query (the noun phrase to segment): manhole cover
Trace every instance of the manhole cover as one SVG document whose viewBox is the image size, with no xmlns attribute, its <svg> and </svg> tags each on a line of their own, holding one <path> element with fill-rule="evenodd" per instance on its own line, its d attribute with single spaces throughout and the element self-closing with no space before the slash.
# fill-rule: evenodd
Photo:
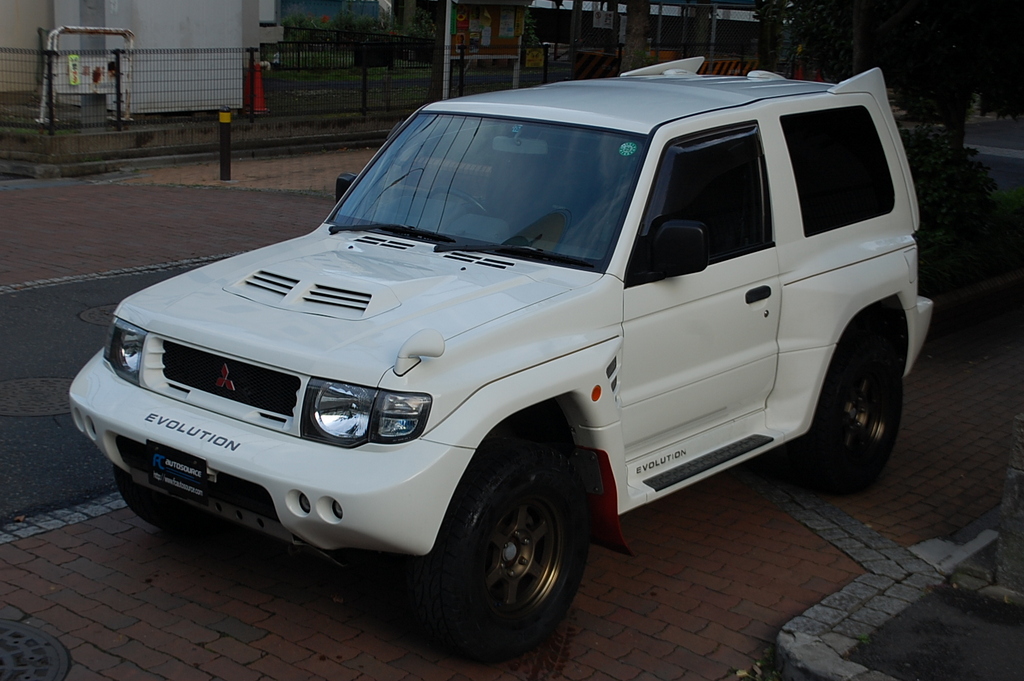
<svg viewBox="0 0 1024 681">
<path fill-rule="evenodd" d="M 62 378 L 28 378 L 4 381 L 0 382 L 0 416 L 44 416 L 64 414 L 70 412 L 68 395 L 72 379 Z"/>
<path fill-rule="evenodd" d="M 0 681 L 61 681 L 66 677 L 70 666 L 70 657 L 67 651 L 56 639 L 42 631 L 18 622 L 0 620 Z"/>
<path fill-rule="evenodd" d="M 113 319 L 113 313 L 117 306 L 116 304 L 111 304 L 90 308 L 85 310 L 79 314 L 79 318 L 84 321 L 93 324 L 104 326 L 110 325 Z"/>
</svg>

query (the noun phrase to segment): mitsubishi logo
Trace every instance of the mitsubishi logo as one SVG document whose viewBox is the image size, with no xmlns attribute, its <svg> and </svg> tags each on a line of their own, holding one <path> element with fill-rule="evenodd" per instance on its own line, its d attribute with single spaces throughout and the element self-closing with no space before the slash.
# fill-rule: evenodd
<svg viewBox="0 0 1024 681">
<path fill-rule="evenodd" d="M 224 363 L 221 370 L 221 376 L 216 379 L 216 386 L 232 391 L 236 390 L 235 389 L 233 381 L 228 378 L 229 372 L 228 365 Z"/>
</svg>

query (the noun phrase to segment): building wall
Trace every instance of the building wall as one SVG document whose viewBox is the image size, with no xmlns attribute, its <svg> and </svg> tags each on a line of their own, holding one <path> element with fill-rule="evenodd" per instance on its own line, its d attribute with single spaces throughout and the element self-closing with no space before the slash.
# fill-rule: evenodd
<svg viewBox="0 0 1024 681">
<path fill-rule="evenodd" d="M 242 91 L 247 58 L 244 48 L 259 46 L 260 2 L 255 0 L 36 0 L 41 4 L 52 4 L 54 26 L 99 26 L 130 29 L 134 35 L 135 54 L 122 68 L 127 90 L 125 98 L 133 114 L 216 110 L 223 106 L 238 108 L 242 106 Z M 81 63 L 106 62 L 110 59 L 104 52 L 125 46 L 125 41 L 119 36 L 83 36 L 69 34 L 61 36 L 59 50 L 80 52 Z M 190 75 L 201 72 L 216 83 L 213 87 L 196 88 L 197 79 Z M 107 109 L 113 109 L 114 96 L 107 94 Z M 66 97 L 78 96 L 57 90 Z M 62 88 L 77 90 L 78 86 Z"/>
<path fill-rule="evenodd" d="M 131 29 L 136 37 L 135 48 L 197 48 L 258 46 L 259 0 L 139 0 L 52 0 L 54 25 L 76 26 L 97 24 L 89 19 L 98 15 L 104 17 L 104 26 Z M 70 37 L 61 41 L 61 49 L 79 49 L 75 39 Z M 107 38 L 107 48 L 121 47 L 119 39 Z M 41 5 L 50 3 L 37 1 Z"/>
<path fill-rule="evenodd" d="M 53 8 L 52 3 L 39 0 L 0 0 L 0 47 L 31 49 L 36 49 L 40 46 L 37 29 L 41 27 L 48 30 L 53 27 Z"/>
</svg>

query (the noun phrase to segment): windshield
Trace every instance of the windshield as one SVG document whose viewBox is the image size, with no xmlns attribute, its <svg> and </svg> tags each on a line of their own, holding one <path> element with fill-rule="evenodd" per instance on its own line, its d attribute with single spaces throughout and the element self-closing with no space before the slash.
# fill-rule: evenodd
<svg viewBox="0 0 1024 681">
<path fill-rule="evenodd" d="M 373 229 L 375 225 L 414 229 L 437 235 L 442 250 L 503 248 L 510 255 L 564 256 L 546 260 L 572 265 L 574 260 L 589 267 L 601 266 L 610 255 L 642 155 L 644 139 L 638 135 L 525 121 L 467 116 L 420 114 L 399 135 L 352 190 L 330 221 L 338 227 Z"/>
</svg>

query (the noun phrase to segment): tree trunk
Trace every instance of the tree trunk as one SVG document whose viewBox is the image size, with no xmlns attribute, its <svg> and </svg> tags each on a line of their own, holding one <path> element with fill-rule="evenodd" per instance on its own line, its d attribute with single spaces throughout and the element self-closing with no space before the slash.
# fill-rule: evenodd
<svg viewBox="0 0 1024 681">
<path fill-rule="evenodd" d="M 402 15 L 402 28 L 407 34 L 412 31 L 415 25 L 416 11 L 417 7 L 416 0 L 405 0 L 404 3 Z"/>
<path fill-rule="evenodd" d="M 627 0 L 626 4 L 627 10 L 626 20 L 627 22 L 625 44 L 621 70 L 626 71 L 644 66 L 650 62 L 647 38 L 649 28 L 650 6 L 650 0 Z"/>
<path fill-rule="evenodd" d="M 936 97 L 935 101 L 939 116 L 950 137 L 950 144 L 955 147 L 962 147 L 964 143 L 966 121 L 973 98 L 973 88 L 967 87 L 941 98 Z"/>
<path fill-rule="evenodd" d="M 870 69 L 874 64 L 874 34 L 873 23 L 874 15 L 873 0 L 854 0 L 852 17 L 853 31 L 852 41 L 853 55 L 853 75 L 861 73 Z"/>
<path fill-rule="evenodd" d="M 446 23 L 446 3 L 451 0 L 439 0 L 436 4 L 434 23 L 436 28 L 430 82 L 427 94 L 427 101 L 437 101 L 443 99 L 444 91 L 445 47 L 445 39 L 451 29 Z"/>
<path fill-rule="evenodd" d="M 758 68 L 770 71 L 775 71 L 778 65 L 779 55 L 779 48 L 782 36 L 782 28 L 785 10 L 790 0 L 755 0 L 756 14 L 759 22 L 758 57 Z"/>
</svg>

